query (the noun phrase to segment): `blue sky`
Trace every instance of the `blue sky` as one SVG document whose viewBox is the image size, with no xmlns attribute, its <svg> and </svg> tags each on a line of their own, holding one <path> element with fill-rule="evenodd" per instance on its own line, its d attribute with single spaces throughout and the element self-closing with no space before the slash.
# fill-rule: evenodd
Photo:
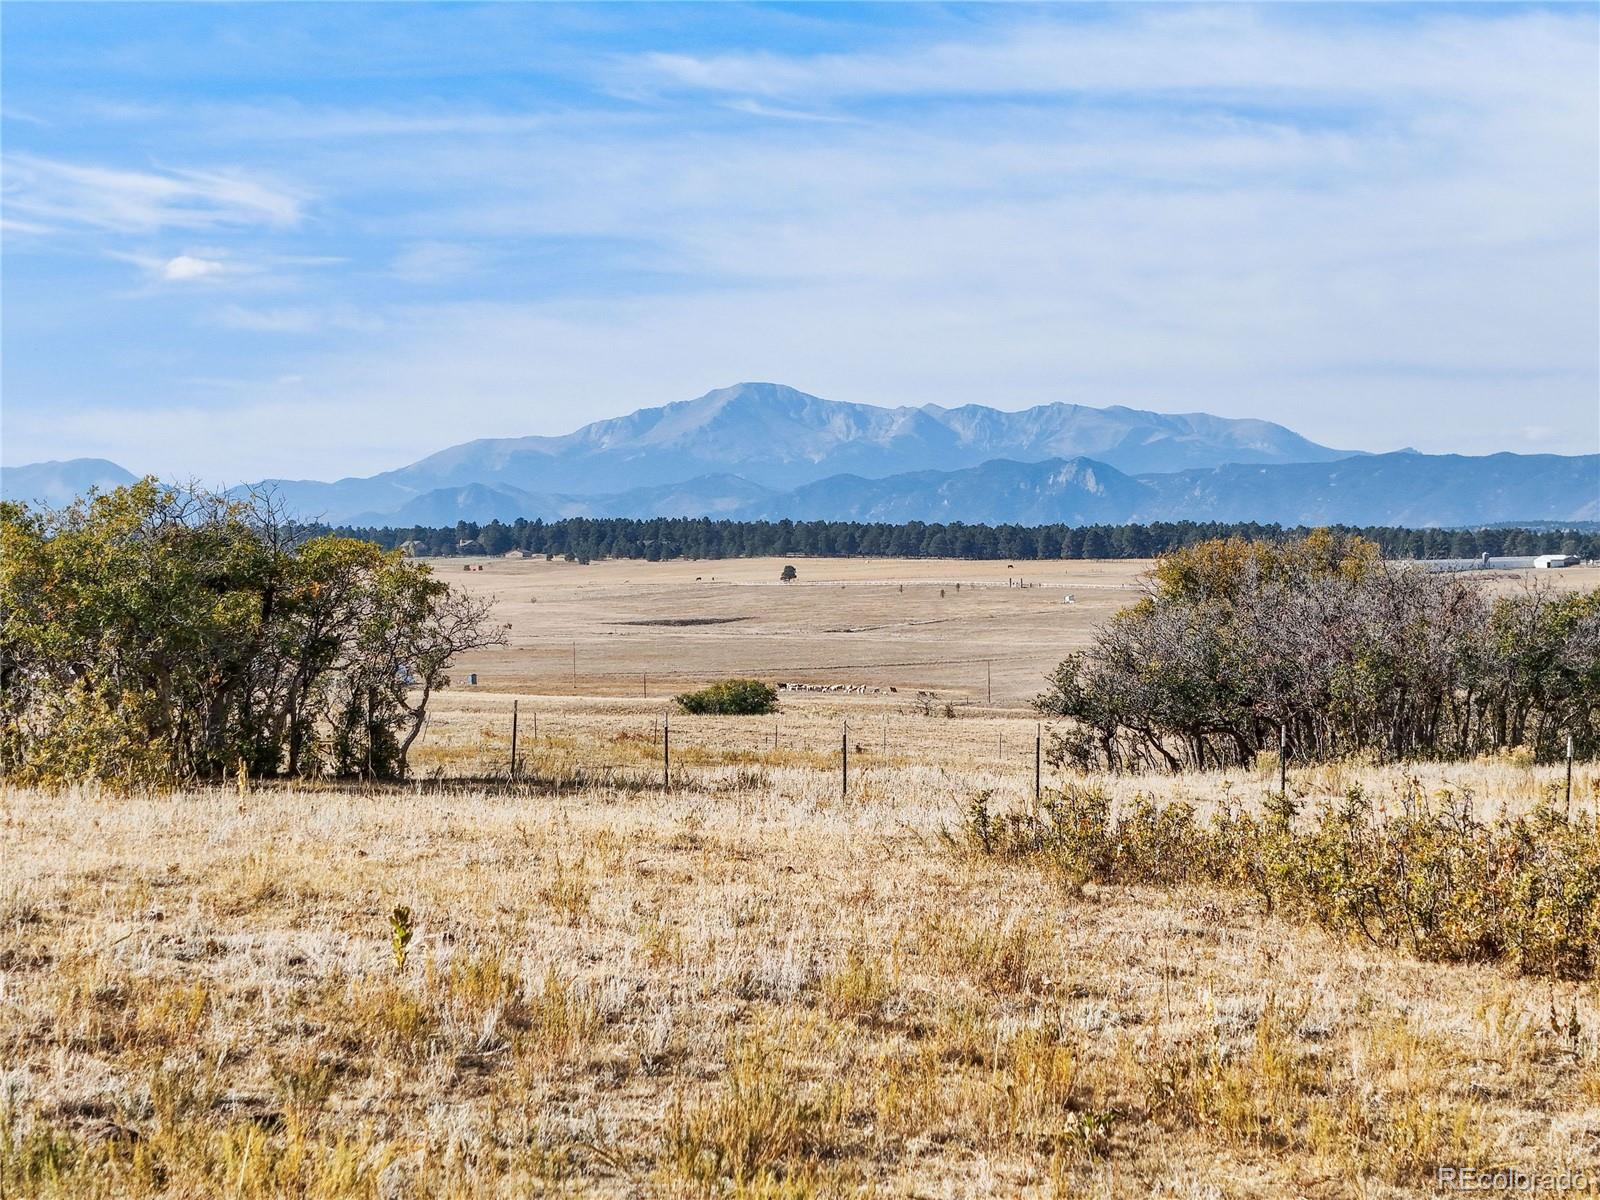
<svg viewBox="0 0 1600 1200">
<path fill-rule="evenodd" d="M 1595 452 L 1600 445 L 1600 23 L 1595 6 L 1250 6 L 94 5 L 5 3 L 3 21 L 3 461 L 89 456 L 211 482 L 373 473 L 470 437 L 547 433 L 746 379 L 779 380 L 837 400 L 1021 407 L 1054 400 L 1271 417 L 1327 444 L 1383 450 Z"/>
</svg>

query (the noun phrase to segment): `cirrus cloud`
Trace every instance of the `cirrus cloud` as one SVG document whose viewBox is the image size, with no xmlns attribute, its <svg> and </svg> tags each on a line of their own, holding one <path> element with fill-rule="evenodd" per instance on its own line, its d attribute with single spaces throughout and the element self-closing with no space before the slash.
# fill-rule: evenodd
<svg viewBox="0 0 1600 1200">
<path fill-rule="evenodd" d="M 4 159 L 5 201 L 8 211 L 42 227 L 58 229 L 86 228 L 124 233 L 152 233 L 167 229 L 198 229 L 237 226 L 292 227 L 300 222 L 306 195 L 255 174 L 232 169 L 191 169 L 144 171 L 68 162 L 18 153 Z"/>
</svg>

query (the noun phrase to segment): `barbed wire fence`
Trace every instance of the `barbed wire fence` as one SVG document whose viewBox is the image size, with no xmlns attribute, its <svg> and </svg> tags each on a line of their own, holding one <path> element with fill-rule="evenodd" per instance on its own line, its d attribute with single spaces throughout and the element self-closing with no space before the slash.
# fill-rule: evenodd
<svg viewBox="0 0 1600 1200">
<path fill-rule="evenodd" d="M 912 764 L 942 766 L 959 755 L 978 768 L 1013 772 L 1037 801 L 1044 791 L 1046 723 L 1014 712 L 960 718 L 957 727 L 982 720 L 986 731 L 951 728 L 941 736 L 929 727 L 945 726 L 950 716 L 917 709 L 915 693 L 900 693 L 911 704 L 903 711 L 837 715 L 838 725 L 811 715 L 787 721 L 782 711 L 765 718 L 685 715 L 667 706 L 647 717 L 642 713 L 571 713 L 558 707 L 541 710 L 529 696 L 480 692 L 480 699 L 502 695 L 508 704 L 484 722 L 470 748 L 472 770 L 462 775 L 436 770 L 427 780 L 440 788 L 472 781 L 535 785 L 552 777 L 617 786 L 697 789 L 720 774 L 784 767 L 837 772 L 840 796 L 849 797 L 854 786 L 883 770 Z M 608 746 L 621 751 L 613 758 L 605 753 Z M 986 663 L 991 659 L 943 660 Z"/>
</svg>

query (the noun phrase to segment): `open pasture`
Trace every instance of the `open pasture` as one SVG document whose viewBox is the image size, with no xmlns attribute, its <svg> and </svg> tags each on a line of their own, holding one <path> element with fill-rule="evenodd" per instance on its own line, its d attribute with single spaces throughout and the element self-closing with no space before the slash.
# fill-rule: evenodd
<svg viewBox="0 0 1600 1200">
<path fill-rule="evenodd" d="M 976 798 L 1000 814 L 1031 805 L 1037 723 L 1022 705 L 1054 661 L 1133 595 L 1140 564 L 1050 564 L 1018 589 L 1002 564 L 797 562 L 802 583 L 777 585 L 782 559 L 710 564 L 490 562 L 481 574 L 440 563 L 447 579 L 497 593 L 513 644 L 459 665 L 482 681 L 441 693 L 404 786 L 250 785 L 153 795 L 0 788 L 0 1196 L 1130 1197 L 1404 1197 L 1436 1195 L 1439 1167 L 1592 1172 L 1600 1155 L 1600 989 L 1593 980 L 1521 977 L 1503 963 L 1437 962 L 1284 918 L 1243 889 L 1078 882 L 1039 863 L 977 853 L 965 831 Z M 1312 804 L 1361 792 L 1387 813 L 1418 796 L 1492 816 L 1562 799 L 1563 770 L 1505 759 L 1472 763 L 1292 768 L 1290 792 Z M 669 713 L 668 689 L 734 673 L 879 687 L 877 693 L 783 692 L 777 716 L 697 719 Z M 1257 810 L 1276 781 L 1269 769 L 1096 780 L 1119 807 L 1154 800 Z M 1572 807 L 1591 814 L 1600 800 L 1600 767 L 1578 765 Z M 512 702 L 519 715 L 518 780 L 510 782 Z M 994 660 L 994 705 L 972 668 Z M 673 762 L 663 779 L 661 733 L 670 715 Z M 843 788 L 839 741 L 848 736 L 852 774 Z M 1073 781 L 1044 766 L 1045 788 Z"/>
<path fill-rule="evenodd" d="M 450 582 L 497 596 L 496 615 L 512 625 L 509 647 L 463 658 L 458 673 L 477 671 L 484 687 L 544 693 L 638 697 L 667 694 L 720 677 L 740 674 L 785 681 L 936 691 L 957 703 L 987 703 L 1021 705 L 1039 691 L 1045 674 L 1066 650 L 1085 644 L 1095 624 L 1133 599 L 1145 562 L 1059 563 L 759 558 L 709 561 L 605 561 L 584 565 L 556 560 L 440 560 L 435 567 Z M 800 578 L 788 585 L 778 582 L 784 564 L 794 562 Z M 485 566 L 483 572 L 461 570 L 468 563 Z"/>
<path fill-rule="evenodd" d="M 878 688 L 877 702 L 899 708 L 923 689 L 957 705 L 1022 707 L 1041 690 L 1046 675 L 1067 652 L 1087 646 L 1096 625 L 1139 596 L 1139 579 L 1152 565 L 1147 560 L 1059 561 L 762 558 L 664 562 L 479 559 L 433 559 L 438 574 L 459 586 L 497 597 L 496 617 L 510 624 L 510 646 L 463 657 L 454 678 L 477 672 L 484 690 L 538 694 L 658 698 L 725 676 L 748 675 L 772 681 Z M 1600 567 L 1558 571 L 1484 572 L 1481 585 L 1495 590 L 1521 586 L 1530 577 L 1564 589 L 1600 586 Z M 793 562 L 800 577 L 792 584 L 778 583 L 784 564 Z"/>
</svg>

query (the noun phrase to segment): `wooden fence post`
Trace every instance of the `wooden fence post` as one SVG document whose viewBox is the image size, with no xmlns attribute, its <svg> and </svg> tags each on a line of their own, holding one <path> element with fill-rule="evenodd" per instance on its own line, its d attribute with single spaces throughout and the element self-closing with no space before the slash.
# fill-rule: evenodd
<svg viewBox="0 0 1600 1200">
<path fill-rule="evenodd" d="M 848 791 L 848 767 L 849 757 L 848 734 L 848 720 L 844 722 L 841 744 L 841 798 L 847 797 Z"/>
<path fill-rule="evenodd" d="M 663 790 L 670 790 L 670 716 L 664 716 L 662 729 L 663 751 Z"/>
<path fill-rule="evenodd" d="M 1567 739 L 1566 754 L 1566 805 L 1567 815 L 1570 816 L 1574 754 L 1574 736 L 1570 733 Z"/>
<path fill-rule="evenodd" d="M 1042 722 L 1036 730 L 1035 777 L 1035 796 L 1036 804 L 1042 800 Z"/>
<path fill-rule="evenodd" d="M 1286 798 L 1286 766 L 1287 762 L 1286 727 L 1284 723 L 1280 722 L 1279 735 L 1280 781 L 1280 795 Z"/>
<path fill-rule="evenodd" d="M 517 753 L 518 731 L 519 701 L 514 698 L 511 731 L 510 772 L 511 781 L 515 781 L 517 774 Z"/>
</svg>

